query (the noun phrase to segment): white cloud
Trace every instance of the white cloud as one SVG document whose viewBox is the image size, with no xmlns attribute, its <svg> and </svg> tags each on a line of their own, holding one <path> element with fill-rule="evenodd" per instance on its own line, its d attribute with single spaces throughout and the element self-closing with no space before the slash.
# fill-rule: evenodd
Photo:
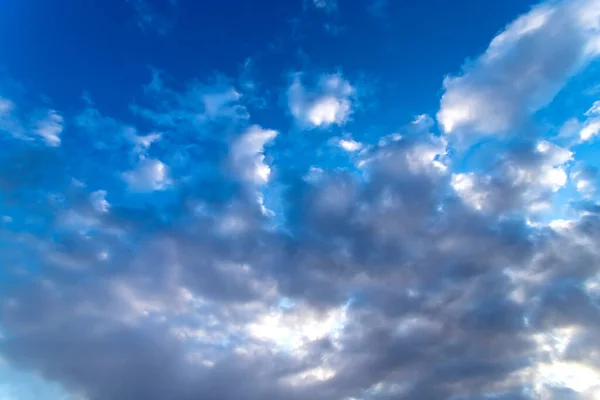
<svg viewBox="0 0 600 400">
<path fill-rule="evenodd" d="M 103 190 L 99 190 L 90 194 L 90 201 L 93 207 L 97 212 L 104 213 L 108 212 L 110 208 L 110 203 L 106 199 L 107 192 Z"/>
<path fill-rule="evenodd" d="M 0 97 L 0 132 L 6 132 L 16 139 L 32 141 L 37 137 L 42 139 L 49 147 L 57 147 L 61 145 L 61 140 L 60 136 L 64 128 L 64 118 L 56 111 L 51 109 L 45 110 L 37 110 L 33 113 L 33 117 L 29 119 L 29 123 L 22 118 L 14 102 L 8 99 Z"/>
<path fill-rule="evenodd" d="M 505 30 L 494 38 L 485 52 L 473 62 L 465 64 L 462 74 L 458 76 L 448 76 L 444 81 L 445 92 L 442 97 L 437 119 L 445 133 L 493 134 L 510 131 L 530 115 L 548 104 L 571 76 L 600 53 L 600 32 L 598 20 L 600 13 L 600 2 L 596 0 L 576 0 L 572 1 L 548 2 L 536 7 L 507 26 Z"/>
<path fill-rule="evenodd" d="M 291 113 L 300 125 L 312 127 L 327 127 L 334 124 L 338 125 L 342 125 L 347 122 L 352 112 L 352 104 L 355 93 L 354 87 L 339 74 L 322 75 L 314 88 L 307 88 L 302 82 L 299 75 L 295 76 L 287 92 L 288 98 L 288 105 Z"/>
<path fill-rule="evenodd" d="M 580 193 L 586 197 L 591 197 L 595 193 L 597 189 L 598 179 L 598 169 L 580 163 L 575 166 L 570 175 L 579 193 Z"/>
<path fill-rule="evenodd" d="M 581 125 L 581 129 L 579 133 L 581 141 L 587 141 L 598 135 L 600 132 L 600 101 L 596 101 L 592 106 L 584 115 L 589 118 Z"/>
<path fill-rule="evenodd" d="M 335 339 L 339 332 L 343 328 L 346 316 L 346 308 L 342 306 L 321 312 L 317 312 L 303 305 L 295 304 L 288 309 L 271 311 L 260 316 L 247 327 L 250 335 L 270 343 L 275 350 L 284 350 L 301 353 L 310 342 L 327 337 Z"/>
<path fill-rule="evenodd" d="M 559 131 L 559 137 L 566 138 L 573 138 L 577 137 L 580 143 L 592 140 L 596 136 L 600 133 L 600 101 L 596 101 L 584 114 L 585 119 L 582 122 L 579 118 L 575 117 L 568 119 L 561 127 Z"/>
<path fill-rule="evenodd" d="M 63 130 L 64 118 L 54 110 L 49 110 L 47 114 L 46 118 L 36 122 L 36 128 L 34 129 L 34 133 L 43 138 L 47 145 L 53 147 L 59 146 L 61 142 L 60 135 Z"/>
<path fill-rule="evenodd" d="M 355 141 L 351 138 L 347 138 L 343 139 L 340 139 L 338 142 L 339 147 L 349 152 L 354 152 L 360 150 L 363 146 L 362 144 L 356 141 Z"/>
<path fill-rule="evenodd" d="M 161 72 L 157 70 L 152 70 L 152 81 L 145 86 L 147 94 L 151 96 L 155 104 L 150 107 L 133 104 L 131 108 L 133 112 L 161 126 L 174 127 L 180 124 L 190 124 L 194 127 L 212 122 L 245 120 L 249 118 L 248 111 L 242 102 L 242 94 L 235 88 L 230 80 L 222 76 L 216 76 L 208 85 L 195 80 L 188 83 L 183 91 L 177 91 L 165 86 Z"/>
<path fill-rule="evenodd" d="M 171 183 L 171 179 L 169 178 L 167 166 L 159 160 L 151 159 L 145 159 L 140 162 L 136 168 L 123 174 L 123 178 L 132 190 L 140 192 L 146 192 L 159 190 L 163 190 Z"/>
<path fill-rule="evenodd" d="M 271 171 L 270 167 L 264 162 L 264 146 L 271 141 L 278 135 L 277 131 L 263 129 L 255 124 L 235 140 L 231 147 L 230 154 L 230 161 L 232 166 L 242 179 L 255 184 L 260 185 L 268 182 Z"/>
<path fill-rule="evenodd" d="M 210 118 L 215 118 L 221 115 L 229 113 L 229 111 L 224 113 L 224 111 L 230 109 L 232 105 L 236 103 L 241 98 L 241 94 L 231 87 L 221 92 L 209 92 L 203 95 L 202 98 L 204 103 L 206 115 Z"/>
<path fill-rule="evenodd" d="M 147 135 L 143 136 L 138 135 L 135 133 L 135 129 L 131 128 L 132 129 L 126 130 L 125 135 L 128 136 L 130 141 L 134 144 L 134 148 L 133 153 L 145 159 L 148 149 L 152 146 L 152 144 L 159 141 L 162 137 L 162 133 L 151 133 Z"/>
<path fill-rule="evenodd" d="M 568 150 L 546 141 L 539 141 L 535 147 L 526 151 L 516 150 L 502 157 L 497 169 L 492 171 L 488 174 L 464 173 L 453 174 L 451 181 L 452 187 L 466 203 L 479 210 L 502 212 L 518 209 L 524 207 L 531 212 L 539 211 L 549 206 L 549 197 L 567 184 L 566 164 L 572 160 L 573 153 Z"/>
</svg>

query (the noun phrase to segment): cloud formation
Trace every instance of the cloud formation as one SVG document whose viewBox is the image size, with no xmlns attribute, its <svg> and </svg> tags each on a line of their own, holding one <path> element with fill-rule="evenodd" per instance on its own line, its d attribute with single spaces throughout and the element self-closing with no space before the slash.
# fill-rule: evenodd
<svg viewBox="0 0 600 400">
<path fill-rule="evenodd" d="M 547 2 L 537 6 L 511 23 L 493 39 L 485 52 L 473 61 L 465 64 L 459 75 L 446 77 L 444 81 L 444 93 L 441 100 L 437 120 L 445 132 L 465 135 L 482 134 L 514 133 L 528 117 L 549 103 L 570 78 L 599 54 L 600 27 L 598 21 L 600 7 L 596 0 L 567 1 Z"/>
<path fill-rule="evenodd" d="M 60 146 L 61 142 L 60 137 L 65 125 L 62 115 L 56 111 L 51 109 L 38 109 L 29 111 L 32 115 L 28 121 L 22 115 L 22 113 L 14 102 L 8 99 L 0 97 L 0 132 L 22 140 L 30 140 L 41 139 L 47 146 L 54 147 Z"/>
<path fill-rule="evenodd" d="M 464 200 L 476 209 L 497 212 L 517 211 L 522 212 L 525 208 L 531 212 L 539 211 L 550 207 L 550 200 L 555 192 L 564 187 L 567 182 L 566 164 L 571 161 L 573 156 L 572 152 L 546 141 L 540 141 L 534 144 L 530 143 L 520 144 L 503 155 L 487 174 L 467 173 L 461 173 L 452 175 L 452 187 Z"/>
<path fill-rule="evenodd" d="M 473 166 L 461 153 L 454 133 L 498 133 L 511 129 L 550 99 L 548 85 L 563 84 L 575 63 L 569 56 L 593 54 L 591 35 L 597 0 L 543 3 L 508 26 L 461 76 L 447 79 L 438 121 L 445 130 L 438 133 L 433 119 L 424 113 L 398 128 L 366 134 L 376 117 L 366 118 L 368 127 L 351 125 L 352 115 L 369 111 L 357 108 L 356 88 L 339 73 L 294 75 L 280 93 L 287 101 L 277 115 L 255 112 L 230 78 L 221 75 L 177 84 L 156 71 L 127 111 L 87 103 L 69 115 L 45 109 L 24 113 L 10 100 L 0 100 L 0 126 L 10 151 L 0 152 L 0 265 L 0 361 L 60 385 L 70 400 L 195 400 L 345 400 L 438 399 L 469 400 L 597 399 L 600 394 L 600 206 L 594 189 L 598 171 L 579 158 L 581 141 L 568 147 L 559 137 L 533 136 L 481 142 L 467 150 L 485 160 Z M 552 207 L 569 188 L 576 196 Z M 506 78 L 523 67 L 519 85 Z M 461 104 L 474 105 L 473 113 L 456 113 Z M 277 206 L 277 212 L 266 212 L 267 203 Z M 585 117 L 595 119 L 595 105 Z M 569 215 L 556 215 L 568 206 Z"/>
<path fill-rule="evenodd" d="M 352 107 L 355 94 L 355 88 L 339 74 L 327 74 L 319 77 L 314 87 L 308 87 L 303 83 L 301 74 L 295 74 L 287 92 L 288 106 L 291 114 L 295 118 L 299 125 L 311 128 L 325 128 L 332 125 L 342 125 L 348 121 L 352 112 Z"/>
<path fill-rule="evenodd" d="M 123 178 L 132 190 L 143 192 L 160 190 L 164 189 L 169 185 L 171 181 L 168 174 L 168 169 L 166 165 L 159 160 L 153 159 L 142 159 L 134 169 L 123 174 Z"/>
<path fill-rule="evenodd" d="M 258 185 L 267 183 L 271 172 L 270 167 L 265 164 L 264 147 L 277 136 L 277 132 L 273 130 L 265 130 L 257 126 L 251 126 L 248 130 L 235 140 L 231 147 L 230 154 L 230 159 L 233 167 L 242 179 Z"/>
</svg>

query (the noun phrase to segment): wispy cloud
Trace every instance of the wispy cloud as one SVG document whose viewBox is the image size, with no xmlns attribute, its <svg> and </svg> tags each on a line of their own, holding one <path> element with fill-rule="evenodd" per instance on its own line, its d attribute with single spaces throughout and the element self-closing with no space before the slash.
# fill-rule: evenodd
<svg viewBox="0 0 600 400">
<path fill-rule="evenodd" d="M 311 6 L 319 10 L 329 13 L 335 12 L 338 8 L 338 4 L 337 0 L 304 0 L 308 2 L 309 2 Z"/>
<path fill-rule="evenodd" d="M 165 86 L 160 72 L 154 70 L 151 82 L 145 87 L 149 97 L 148 106 L 134 104 L 130 107 L 134 113 L 151 121 L 159 126 L 170 127 L 181 125 L 199 126 L 208 123 L 244 120 L 248 119 L 248 112 L 245 106 L 241 101 L 242 96 L 230 80 L 222 76 L 217 76 L 205 84 L 198 81 L 189 82 L 184 91 L 177 91 Z"/>
<path fill-rule="evenodd" d="M 59 146 L 61 142 L 60 135 L 63 131 L 64 121 L 63 117 L 54 110 L 49 110 L 46 117 L 35 122 L 35 126 L 34 133 L 42 138 L 48 146 L 54 147 Z"/>
<path fill-rule="evenodd" d="M 65 122 L 61 114 L 54 110 L 50 109 L 45 110 L 37 109 L 30 112 L 31 116 L 26 120 L 22 115 L 23 113 L 19 110 L 14 102 L 4 98 L 0 98 L 0 132 L 3 132 L 15 138 L 23 140 L 30 140 L 41 139 L 47 146 L 54 147 L 60 146 L 61 142 L 61 134 L 64 128 Z"/>
<path fill-rule="evenodd" d="M 179 12 L 179 4 L 178 0 L 124 0 L 132 6 L 135 14 L 135 21 L 138 27 L 144 32 L 153 31 L 161 35 L 166 35 L 173 29 L 177 21 L 177 17 Z"/>
</svg>

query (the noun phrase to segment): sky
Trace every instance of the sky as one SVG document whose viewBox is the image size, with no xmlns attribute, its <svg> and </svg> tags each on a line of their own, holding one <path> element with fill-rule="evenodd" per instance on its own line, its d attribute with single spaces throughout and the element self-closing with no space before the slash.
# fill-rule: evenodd
<svg viewBox="0 0 600 400">
<path fill-rule="evenodd" d="M 222 0 L 217 2 L 185 0 L 0 0 L 0 400 L 239 400 L 442 400 L 595 400 L 600 396 L 600 0 L 409 1 L 391 0 Z"/>
</svg>

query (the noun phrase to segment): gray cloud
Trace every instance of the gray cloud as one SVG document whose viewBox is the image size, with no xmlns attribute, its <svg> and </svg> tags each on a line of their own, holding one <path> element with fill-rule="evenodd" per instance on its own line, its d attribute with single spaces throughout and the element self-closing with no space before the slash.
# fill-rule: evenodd
<svg viewBox="0 0 600 400">
<path fill-rule="evenodd" d="M 530 398 L 555 391 L 535 369 L 556 351 L 562 359 L 593 366 L 594 360 L 581 350 L 592 346 L 599 321 L 596 296 L 584 286 L 593 282 L 599 260 L 600 222 L 592 214 L 575 223 L 567 234 L 527 226 L 523 221 L 504 220 L 475 210 L 448 192 L 450 174 L 434 162 L 440 157 L 425 156 L 432 149 L 443 155 L 445 146 L 435 138 L 420 137 L 392 141 L 369 150 L 364 168 L 366 178 L 328 173 L 322 180 L 293 185 L 287 198 L 290 220 L 288 233 L 266 229 L 266 218 L 255 203 L 243 197 L 205 214 L 196 214 L 190 205 L 174 209 L 167 224 L 153 209 L 134 212 L 113 205 L 107 210 L 94 209 L 85 188 L 64 189 L 64 209 L 49 201 L 39 213 L 55 208 L 56 223 L 68 229 L 62 237 L 3 230 L 3 239 L 44 263 L 38 274 L 16 269 L 1 307 L 2 328 L 11 333 L 1 345 L 3 357 L 17 366 L 36 370 L 91 399 L 170 398 L 258 399 L 405 398 L 469 398 Z M 574 336 L 566 350 L 549 350 L 539 343 L 539 339 L 562 331 L 572 328 Z M 506 159 L 536 168 L 540 161 L 509 152 Z M 83 233 L 66 217 L 75 212 L 89 224 Z M 295 303 L 289 309 L 278 305 L 283 297 Z M 528 396 L 526 387 L 536 387 Z"/>
</svg>

